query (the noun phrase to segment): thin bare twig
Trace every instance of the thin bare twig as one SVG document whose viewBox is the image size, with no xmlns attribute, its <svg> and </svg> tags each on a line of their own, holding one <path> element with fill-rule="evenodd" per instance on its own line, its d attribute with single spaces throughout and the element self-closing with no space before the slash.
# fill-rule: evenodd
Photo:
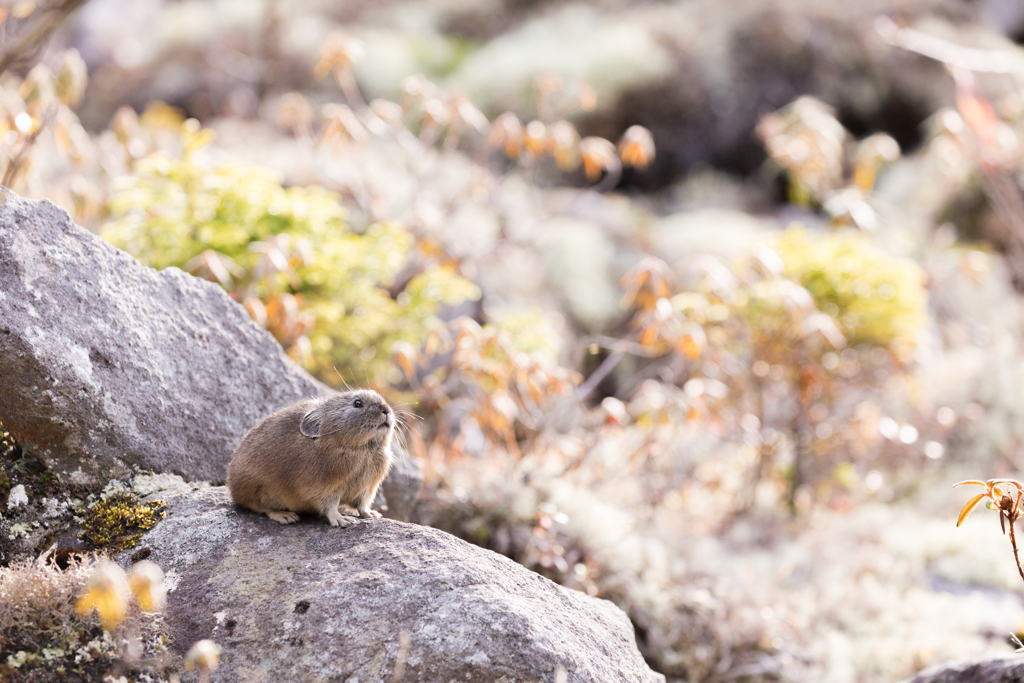
<svg viewBox="0 0 1024 683">
<path fill-rule="evenodd" d="M 575 394 L 576 401 L 581 402 L 587 398 L 604 378 L 610 373 L 626 354 L 624 350 L 618 349 L 609 354 L 595 371 L 588 377 L 584 383 L 580 385 Z"/>
<path fill-rule="evenodd" d="M 981 73 L 1024 75 L 1024 60 L 1017 55 L 1005 50 L 992 50 L 967 47 L 923 32 L 912 28 L 902 27 L 887 16 L 880 16 L 875 21 L 875 30 L 890 44 L 942 62 L 947 65 Z"/>
<path fill-rule="evenodd" d="M 1022 568 L 1021 562 L 1015 538 L 1015 521 L 1011 521 L 1009 527 L 1009 535 L 1017 567 L 1022 580 L 1024 580 L 1024 568 Z"/>
<path fill-rule="evenodd" d="M 57 29 L 69 15 L 85 4 L 86 0 L 65 0 L 50 7 L 42 7 L 21 22 L 13 29 L 7 28 L 15 34 L 8 37 L 0 53 L 0 74 L 18 62 L 32 55 L 53 31 Z"/>
<path fill-rule="evenodd" d="M 1005 515 L 1009 522 L 1009 536 L 1014 555 L 1015 560 L 1020 576 L 1024 581 L 1024 574 L 1015 537 L 1015 523 L 1021 515 L 1020 503 L 1024 494 L 1024 490 L 1018 488 L 1016 499 L 1011 501 L 1012 508 L 1008 510 L 1003 506 L 1000 507 L 1000 515 Z M 1011 500 L 1008 495 L 1002 499 L 1005 502 Z"/>
<path fill-rule="evenodd" d="M 57 110 L 56 107 L 51 107 L 45 113 L 36 131 L 26 138 L 23 144 L 15 156 L 11 159 L 7 169 L 3 177 L 0 181 L 0 185 L 10 188 L 13 184 L 22 167 L 25 155 L 34 145 L 39 136 L 47 126 L 51 124 L 56 117 Z"/>
<path fill-rule="evenodd" d="M 659 351 L 628 339 L 623 339 L 602 335 L 591 335 L 580 340 L 580 345 L 585 348 L 595 345 L 610 351 L 620 351 L 637 356 L 648 358 L 656 358 L 665 355 L 663 351 Z"/>
</svg>

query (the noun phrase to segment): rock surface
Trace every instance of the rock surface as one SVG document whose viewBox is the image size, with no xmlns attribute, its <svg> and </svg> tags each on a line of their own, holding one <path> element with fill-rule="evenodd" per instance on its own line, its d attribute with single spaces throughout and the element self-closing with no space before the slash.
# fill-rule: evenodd
<svg viewBox="0 0 1024 683">
<path fill-rule="evenodd" d="M 71 476 L 73 481 L 92 482 L 126 476 L 131 468 L 177 473 L 187 479 L 223 481 L 232 452 L 247 430 L 272 411 L 291 402 L 332 391 L 293 363 L 270 334 L 258 327 L 220 287 L 172 268 L 156 272 L 71 222 L 68 214 L 48 201 L 29 201 L 8 192 L 0 205 L 0 366 L 5 380 L 0 385 L 0 419 L 16 439 L 42 458 L 51 469 Z M 404 488 L 413 502 L 420 486 L 417 466 L 401 451 L 400 482 L 388 482 L 392 493 Z"/>
<path fill-rule="evenodd" d="M 1001 658 L 964 661 L 934 666 L 924 670 L 903 683 L 1024 683 L 1024 657 L 1016 656 Z"/>
<path fill-rule="evenodd" d="M 223 648 L 217 680 L 226 683 L 237 681 L 472 681 L 535 682 L 556 680 L 556 669 L 563 667 L 569 683 L 665 680 L 648 668 L 637 649 L 631 622 L 614 604 L 561 587 L 502 556 L 467 543 L 439 530 L 388 520 L 363 520 L 345 529 L 331 528 L 323 519 L 305 516 L 296 525 L 284 526 L 232 505 L 224 487 L 181 487 L 157 495 L 168 504 L 168 517 L 139 541 L 151 550 L 149 557 L 164 569 L 170 586 L 166 621 L 182 650 L 198 639 L 211 638 Z M 130 550 L 119 559 L 127 566 Z"/>
</svg>

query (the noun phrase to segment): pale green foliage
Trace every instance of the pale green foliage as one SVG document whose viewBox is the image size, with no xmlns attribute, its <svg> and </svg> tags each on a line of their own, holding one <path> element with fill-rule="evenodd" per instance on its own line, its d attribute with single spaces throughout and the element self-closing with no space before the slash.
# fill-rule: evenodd
<svg viewBox="0 0 1024 683">
<path fill-rule="evenodd" d="M 436 314 L 440 306 L 479 297 L 479 290 L 448 267 L 428 261 L 393 299 L 387 290 L 410 260 L 425 261 L 417 255 L 415 237 L 396 223 L 374 224 L 361 235 L 347 229 L 344 210 L 336 196 L 320 187 L 283 188 L 280 175 L 270 169 L 236 164 L 204 165 L 196 152 L 209 140 L 207 133 L 186 125 L 183 129 L 183 156 L 179 159 L 162 152 L 139 161 L 132 175 L 122 180 L 111 197 L 110 208 L 116 219 L 104 228 L 102 236 L 156 269 L 177 266 L 219 282 L 300 361 L 327 381 L 337 381 L 333 366 L 348 380 L 378 379 L 385 373 L 392 344 L 400 340 L 419 346 L 427 333 L 439 323 Z"/>
<path fill-rule="evenodd" d="M 809 290 L 819 309 L 835 318 L 847 339 L 853 344 L 866 343 L 886 347 L 899 353 L 902 346 L 912 346 L 916 344 L 918 334 L 926 321 L 927 294 L 924 285 L 924 273 L 918 265 L 909 259 L 893 257 L 875 246 L 862 233 L 842 232 L 813 235 L 799 227 L 792 227 L 782 234 L 774 246 L 785 266 L 785 275 Z"/>
<path fill-rule="evenodd" d="M 549 363 L 557 362 L 562 340 L 545 317 L 542 309 L 530 308 L 524 310 L 498 315 L 494 321 L 488 324 L 485 328 L 495 327 L 507 331 L 511 336 L 512 342 L 517 351 L 540 358 Z"/>
</svg>

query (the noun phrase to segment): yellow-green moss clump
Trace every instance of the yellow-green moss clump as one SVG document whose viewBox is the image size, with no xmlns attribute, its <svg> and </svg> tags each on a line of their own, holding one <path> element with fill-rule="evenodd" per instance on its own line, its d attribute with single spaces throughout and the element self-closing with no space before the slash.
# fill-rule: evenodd
<svg viewBox="0 0 1024 683">
<path fill-rule="evenodd" d="M 83 530 L 78 537 L 96 547 L 112 552 L 118 552 L 135 546 L 140 539 L 142 532 L 154 528 L 159 521 L 165 517 L 166 504 L 162 501 L 140 502 L 136 495 L 126 492 L 117 492 L 93 505 L 86 513 Z"/>
<path fill-rule="evenodd" d="M 868 343 L 888 348 L 903 356 L 901 347 L 916 346 L 918 334 L 926 323 L 927 294 L 924 271 L 910 259 L 891 256 L 872 244 L 868 237 L 859 233 L 845 232 L 816 235 L 798 227 L 785 230 L 774 246 L 785 265 L 785 274 L 810 291 L 820 309 L 834 317 L 847 338 L 853 344 Z"/>
</svg>

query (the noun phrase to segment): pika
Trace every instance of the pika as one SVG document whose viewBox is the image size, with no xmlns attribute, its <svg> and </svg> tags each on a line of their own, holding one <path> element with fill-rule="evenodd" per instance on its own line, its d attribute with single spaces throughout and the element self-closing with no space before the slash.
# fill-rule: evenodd
<svg viewBox="0 0 1024 683">
<path fill-rule="evenodd" d="M 246 434 L 234 453 L 228 467 L 227 484 L 233 501 L 283 524 L 296 523 L 299 513 L 320 513 L 334 526 L 347 527 L 352 523 L 351 516 L 381 517 L 369 508 L 392 463 L 391 441 L 396 421 L 394 411 L 376 391 L 354 390 L 324 399 L 310 399 L 287 406 L 266 417 Z"/>
</svg>

